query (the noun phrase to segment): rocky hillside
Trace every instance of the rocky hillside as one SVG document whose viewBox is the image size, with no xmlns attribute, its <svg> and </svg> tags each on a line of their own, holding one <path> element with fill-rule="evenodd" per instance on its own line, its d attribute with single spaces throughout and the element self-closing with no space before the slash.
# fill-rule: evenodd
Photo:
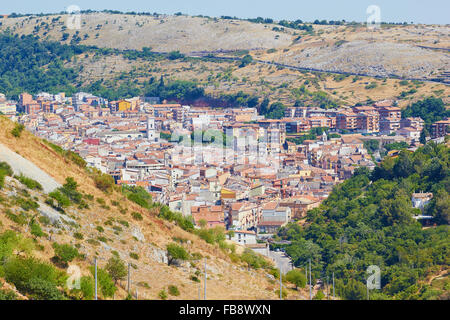
<svg viewBox="0 0 450 320">
<path fill-rule="evenodd" d="M 123 262 L 131 264 L 132 291 L 134 295 L 137 289 L 139 299 L 160 299 L 162 291 L 169 293 L 169 286 L 177 286 L 180 295 L 168 295 L 168 299 L 197 299 L 202 277 L 204 257 L 207 262 L 207 299 L 276 299 L 276 285 L 268 269 L 248 269 L 246 264 L 240 258 L 240 248 L 233 255 L 229 249 L 209 244 L 191 232 L 184 231 L 174 223 L 158 218 L 158 206 L 146 209 L 127 199 L 119 190 L 103 192 L 94 181 L 92 173 L 76 164 L 70 157 L 24 130 L 19 137 L 14 137 L 11 132 L 15 125 L 4 117 L 0 117 L 0 144 L 3 150 L 8 150 L 34 163 L 37 171 L 42 170 L 56 183 L 62 186 L 76 200 L 78 194 L 82 195 L 77 203 L 64 204 L 61 199 L 40 189 L 39 182 L 19 175 L 15 164 L 12 172 L 0 174 L 0 249 L 5 245 L 5 232 L 12 231 L 21 239 L 13 257 L 31 256 L 52 265 L 60 272 L 66 275 L 68 265 L 63 266 L 55 260 L 56 247 L 66 244 L 78 250 L 78 255 L 68 264 L 80 267 L 83 276 L 90 276 L 89 269 L 97 256 L 99 267 L 104 268 L 111 257 L 119 257 Z M 188 260 L 168 265 L 167 245 L 175 243 L 184 248 L 189 254 Z M 0 278 L 5 276 L 9 283 L 0 286 L 7 289 L 16 286 L 4 264 L 0 269 Z M 115 299 L 126 297 L 126 281 L 118 281 Z M 291 290 L 290 295 L 299 298 L 298 293 Z M 27 292 L 19 291 L 27 297 Z M 5 252 L 0 250 L 0 256 Z M 0 169 L 4 170 L 4 163 Z"/>
<path fill-rule="evenodd" d="M 313 25 L 313 32 L 293 29 L 275 24 L 259 24 L 241 20 L 166 15 L 150 16 L 98 13 L 90 13 L 81 15 L 81 28 L 73 31 L 66 27 L 67 15 L 55 15 L 40 17 L 23 17 L 2 19 L 1 31 L 8 29 L 17 34 L 35 34 L 44 39 L 58 40 L 67 43 L 75 39 L 77 43 L 102 47 L 124 49 L 139 49 L 149 47 L 158 52 L 178 51 L 190 55 L 206 52 L 220 53 L 235 50 L 248 50 L 255 54 L 260 53 L 265 61 L 272 61 L 298 67 L 313 68 L 321 70 L 345 72 L 384 77 L 395 76 L 410 78 L 430 79 L 437 78 L 449 71 L 450 30 L 448 26 L 416 25 L 393 26 L 385 24 L 381 30 L 371 31 L 362 25 L 349 26 Z"/>
</svg>

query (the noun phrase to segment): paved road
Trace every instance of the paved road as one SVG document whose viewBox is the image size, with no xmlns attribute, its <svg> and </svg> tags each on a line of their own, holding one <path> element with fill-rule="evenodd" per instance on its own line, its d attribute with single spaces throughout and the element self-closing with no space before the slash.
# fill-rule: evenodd
<svg viewBox="0 0 450 320">
<path fill-rule="evenodd" d="M 21 174 L 37 181 L 42 185 L 44 192 L 49 193 L 53 191 L 57 188 L 62 186 L 58 183 L 50 176 L 34 164 L 8 148 L 0 143 L 0 162 L 7 162 L 11 167 L 16 175 L 20 175 Z"/>
<path fill-rule="evenodd" d="M 291 259 L 283 252 L 270 251 L 269 253 L 269 257 L 273 259 L 275 261 L 277 268 L 281 269 L 282 274 L 284 274 L 291 270 L 292 270 L 292 268 Z"/>
</svg>

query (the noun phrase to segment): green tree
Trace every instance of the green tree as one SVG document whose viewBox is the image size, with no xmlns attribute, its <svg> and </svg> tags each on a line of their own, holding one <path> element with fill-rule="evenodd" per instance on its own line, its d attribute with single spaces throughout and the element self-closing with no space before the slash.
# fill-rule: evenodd
<svg viewBox="0 0 450 320">
<path fill-rule="evenodd" d="M 106 264 L 106 269 L 109 274 L 114 281 L 115 285 L 116 284 L 118 280 L 124 279 L 127 274 L 127 269 L 124 262 L 119 258 L 117 257 L 111 257 L 108 261 L 107 266 Z"/>
<path fill-rule="evenodd" d="M 55 242 L 54 244 L 53 242 L 54 253 L 55 251 L 55 257 L 54 257 L 56 261 L 61 263 L 65 266 L 74 259 L 79 256 L 78 250 L 74 247 L 68 244 L 61 244 L 61 245 Z"/>
<path fill-rule="evenodd" d="M 168 263 L 168 265 L 172 265 L 175 260 L 188 260 L 190 256 L 188 252 L 186 251 L 184 247 L 181 246 L 174 243 L 170 243 L 172 244 L 167 245 Z"/>
<path fill-rule="evenodd" d="M 97 277 L 101 293 L 105 298 L 113 297 L 117 289 L 111 276 L 107 271 L 101 268 L 97 268 Z M 94 276 L 95 274 L 95 270 L 93 266 L 91 266 L 90 269 L 92 275 Z"/>
<path fill-rule="evenodd" d="M 51 198 L 57 201 L 57 205 L 59 210 L 64 210 L 64 208 L 69 207 L 71 203 L 69 198 L 61 192 L 57 190 L 52 192 L 49 195 Z"/>
<path fill-rule="evenodd" d="M 241 60 L 241 63 L 239 65 L 240 68 L 242 68 L 248 65 L 253 62 L 253 57 L 250 55 L 249 54 L 245 55 Z"/>
<path fill-rule="evenodd" d="M 306 278 L 304 272 L 303 272 L 298 269 L 293 269 L 286 274 L 286 280 L 291 283 L 295 285 L 297 290 L 298 290 L 299 287 L 303 289 L 306 285 Z"/>
<path fill-rule="evenodd" d="M 325 295 L 320 289 L 313 298 L 313 300 L 323 300 L 325 297 Z"/>
</svg>

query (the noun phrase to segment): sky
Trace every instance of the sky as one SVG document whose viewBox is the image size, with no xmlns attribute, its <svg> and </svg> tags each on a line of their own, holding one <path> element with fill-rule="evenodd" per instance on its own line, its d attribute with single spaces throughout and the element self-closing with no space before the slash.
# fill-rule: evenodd
<svg viewBox="0 0 450 320">
<path fill-rule="evenodd" d="M 450 24 L 450 0 L 307 0 L 179 0 L 127 0 L 123 1 L 107 0 L 20 0 L 18 1 L 5 1 L 0 7 L 0 14 L 21 13 L 57 13 L 65 10 L 71 5 L 76 5 L 83 10 L 102 10 L 107 9 L 123 11 L 152 12 L 171 14 L 178 12 L 191 15 L 206 15 L 214 17 L 227 16 L 236 16 L 240 18 L 255 18 L 259 16 L 271 18 L 278 20 L 294 20 L 299 19 L 310 22 L 316 19 L 356 21 L 361 22 L 367 21 L 366 9 L 371 5 L 376 5 L 380 8 L 381 22 L 409 22 L 431 24 Z"/>
</svg>

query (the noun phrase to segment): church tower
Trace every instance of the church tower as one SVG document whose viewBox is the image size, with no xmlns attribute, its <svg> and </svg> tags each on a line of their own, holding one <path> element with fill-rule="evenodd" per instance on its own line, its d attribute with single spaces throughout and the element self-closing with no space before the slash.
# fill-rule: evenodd
<svg viewBox="0 0 450 320">
<path fill-rule="evenodd" d="M 155 127 L 155 123 L 154 118 L 147 117 L 147 138 L 148 140 L 153 142 L 157 140 L 156 138 Z"/>
</svg>

